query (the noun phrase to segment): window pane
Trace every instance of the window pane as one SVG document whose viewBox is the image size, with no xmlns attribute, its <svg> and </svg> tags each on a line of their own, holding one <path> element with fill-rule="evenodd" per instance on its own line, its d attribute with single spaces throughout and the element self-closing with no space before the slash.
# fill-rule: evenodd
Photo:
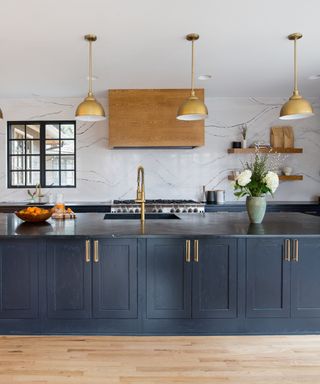
<svg viewBox="0 0 320 384">
<path fill-rule="evenodd" d="M 28 171 L 26 176 L 27 178 L 27 183 L 26 183 L 28 186 L 35 185 L 40 183 L 40 172 L 32 172 Z"/>
<path fill-rule="evenodd" d="M 57 171 L 46 171 L 46 186 L 48 186 L 52 184 L 55 185 L 59 185 L 59 172 Z"/>
<path fill-rule="evenodd" d="M 11 159 L 11 170 L 21 170 L 25 169 L 25 157 L 23 156 L 12 156 Z"/>
<path fill-rule="evenodd" d="M 45 129 L 45 138 L 48 139 L 59 139 L 59 124 L 46 124 Z"/>
<path fill-rule="evenodd" d="M 73 154 L 74 152 L 74 141 L 72 140 L 64 140 L 62 141 L 61 142 L 61 154 Z"/>
<path fill-rule="evenodd" d="M 25 125 L 20 124 L 18 125 L 11 125 L 10 128 L 10 133 L 9 135 L 10 139 L 24 139 L 25 137 Z"/>
<path fill-rule="evenodd" d="M 10 153 L 13 154 L 24 154 L 25 150 L 25 142 L 22 140 L 18 140 L 16 141 L 11 141 L 10 144 Z"/>
<path fill-rule="evenodd" d="M 61 169 L 64 170 L 72 169 L 72 171 L 75 167 L 74 160 L 74 156 L 61 156 Z"/>
<path fill-rule="evenodd" d="M 75 128 L 73 124 L 62 124 L 60 128 L 61 132 L 61 138 L 73 139 L 74 137 L 74 128 Z"/>
<path fill-rule="evenodd" d="M 26 153 L 29 154 L 39 154 L 40 152 L 40 140 L 26 140 Z"/>
<path fill-rule="evenodd" d="M 60 144 L 59 140 L 46 140 L 46 153 L 49 154 L 59 154 L 60 147 L 59 142 Z"/>
<path fill-rule="evenodd" d="M 40 137 L 40 126 L 38 125 L 27 125 L 26 128 L 26 138 L 29 139 L 39 139 Z"/>
<path fill-rule="evenodd" d="M 11 182 L 12 186 L 24 186 L 25 184 L 25 173 L 23 172 L 11 172 Z"/>
<path fill-rule="evenodd" d="M 27 156 L 26 159 L 26 169 L 29 170 L 40 170 L 40 156 Z"/>
<path fill-rule="evenodd" d="M 59 156 L 55 156 L 47 155 L 46 158 L 46 169 L 48 170 L 52 169 L 55 170 L 59 170 Z"/>
<path fill-rule="evenodd" d="M 61 171 L 61 186 L 73 186 L 75 184 L 74 179 L 74 172 L 72 171 Z"/>
</svg>

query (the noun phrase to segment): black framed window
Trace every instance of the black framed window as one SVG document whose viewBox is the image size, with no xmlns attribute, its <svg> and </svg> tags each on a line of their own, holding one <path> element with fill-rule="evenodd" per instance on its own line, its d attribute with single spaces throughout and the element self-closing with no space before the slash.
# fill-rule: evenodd
<svg viewBox="0 0 320 384">
<path fill-rule="evenodd" d="M 8 122 L 8 157 L 7 161 L 8 175 L 8 188 L 19 188 L 34 187 L 40 183 L 42 187 L 76 187 L 76 126 L 75 121 L 42 121 L 40 122 L 28 121 L 22 122 Z"/>
</svg>

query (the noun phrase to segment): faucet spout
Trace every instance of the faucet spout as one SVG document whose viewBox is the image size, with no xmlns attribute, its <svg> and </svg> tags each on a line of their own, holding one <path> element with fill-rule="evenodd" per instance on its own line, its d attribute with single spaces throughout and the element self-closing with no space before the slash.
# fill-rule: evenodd
<svg viewBox="0 0 320 384">
<path fill-rule="evenodd" d="M 141 207 L 141 222 L 144 222 L 145 220 L 145 193 L 144 174 L 144 168 L 141 166 L 139 166 L 137 170 L 137 192 L 136 203 L 140 203 Z"/>
</svg>

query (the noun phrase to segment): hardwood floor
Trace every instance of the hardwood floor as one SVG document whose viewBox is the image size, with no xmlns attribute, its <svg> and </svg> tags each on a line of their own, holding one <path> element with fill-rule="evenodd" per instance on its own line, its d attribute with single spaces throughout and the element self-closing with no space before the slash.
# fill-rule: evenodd
<svg viewBox="0 0 320 384">
<path fill-rule="evenodd" d="M 112 384 L 116 383 L 127 384 L 151 384 L 192 383 L 263 384 L 320 383 L 320 336 L 260 336 L 178 337 L 56 337 L 25 337 L 8 336 L 0 338 L 0 384 L 16 383 L 95 384 Z"/>
</svg>

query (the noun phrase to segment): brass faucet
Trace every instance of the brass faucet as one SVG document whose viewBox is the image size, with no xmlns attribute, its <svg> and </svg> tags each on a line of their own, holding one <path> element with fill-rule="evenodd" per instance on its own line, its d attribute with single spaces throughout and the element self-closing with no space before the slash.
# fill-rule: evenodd
<svg viewBox="0 0 320 384">
<path fill-rule="evenodd" d="M 139 166 L 137 170 L 137 197 L 135 201 L 136 203 L 140 203 L 141 205 L 141 222 L 144 222 L 145 220 L 145 194 L 144 175 L 144 168 L 141 166 Z"/>
</svg>

